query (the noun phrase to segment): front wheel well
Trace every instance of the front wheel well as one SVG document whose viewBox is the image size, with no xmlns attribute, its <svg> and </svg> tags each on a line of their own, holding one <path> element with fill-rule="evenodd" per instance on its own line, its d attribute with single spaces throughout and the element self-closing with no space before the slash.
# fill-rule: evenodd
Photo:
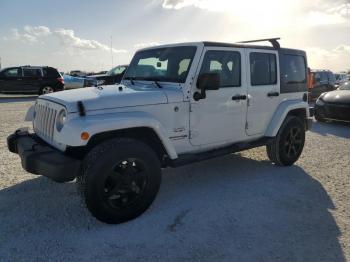
<svg viewBox="0 0 350 262">
<path fill-rule="evenodd" d="M 153 129 L 146 127 L 139 127 L 135 128 L 131 128 L 119 130 L 115 130 L 99 133 L 92 136 L 87 145 L 87 151 L 88 151 L 95 146 L 105 140 L 118 137 L 125 137 L 130 138 L 141 141 L 151 147 L 156 153 L 160 161 L 163 162 L 167 155 L 165 148 L 159 137 Z"/>
<path fill-rule="evenodd" d="M 307 113 L 306 108 L 296 108 L 298 109 L 294 109 L 290 111 L 289 111 L 286 117 L 290 116 L 294 116 L 300 118 L 303 122 L 306 129 L 307 125 Z"/>
</svg>

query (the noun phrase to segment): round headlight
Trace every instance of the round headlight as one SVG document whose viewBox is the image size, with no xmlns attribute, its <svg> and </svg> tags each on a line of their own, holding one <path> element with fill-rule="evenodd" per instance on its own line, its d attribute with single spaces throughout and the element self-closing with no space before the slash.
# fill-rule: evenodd
<svg viewBox="0 0 350 262">
<path fill-rule="evenodd" d="M 67 115 L 65 110 L 63 108 L 58 114 L 57 118 L 56 119 L 56 127 L 57 131 L 61 131 L 65 123 Z"/>
</svg>

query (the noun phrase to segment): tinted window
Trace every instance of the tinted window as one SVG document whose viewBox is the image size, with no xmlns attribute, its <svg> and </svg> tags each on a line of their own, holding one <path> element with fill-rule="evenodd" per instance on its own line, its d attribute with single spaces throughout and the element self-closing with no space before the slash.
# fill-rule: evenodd
<svg viewBox="0 0 350 262">
<path fill-rule="evenodd" d="M 325 82 L 329 82 L 328 81 L 327 73 L 326 72 L 322 72 L 321 75 L 321 81 Z"/>
<path fill-rule="evenodd" d="M 196 51 L 196 47 L 190 46 L 180 46 L 182 47 L 159 48 L 146 50 L 137 52 L 131 62 L 128 68 L 124 79 L 147 80 L 151 81 L 155 80 L 167 82 L 172 82 L 183 83 L 185 82 L 193 59 Z"/>
<path fill-rule="evenodd" d="M 305 60 L 303 56 L 295 55 L 284 55 L 282 59 L 281 60 L 281 69 L 282 73 L 281 75 L 283 83 L 286 84 L 306 83 L 306 65 Z M 315 75 L 316 79 L 319 76 Z M 323 77 L 325 76 L 320 76 Z"/>
<path fill-rule="evenodd" d="M 26 77 L 41 77 L 41 70 L 39 69 L 35 69 L 23 68 L 23 75 Z"/>
<path fill-rule="evenodd" d="M 265 53 L 257 53 L 255 52 L 250 54 L 250 61 L 251 81 L 251 85 L 255 86 L 258 85 L 269 85 L 276 84 L 277 82 L 277 73 L 276 56 L 275 54 Z"/>
<path fill-rule="evenodd" d="M 9 68 L 11 69 L 7 69 L 3 71 L 3 74 L 7 77 L 20 77 L 22 76 L 22 72 L 21 68 Z"/>
<path fill-rule="evenodd" d="M 60 77 L 60 75 L 58 71 L 56 69 L 52 68 L 43 68 L 42 71 L 43 69 L 43 73 L 45 77 L 52 78 L 56 78 Z"/>
<path fill-rule="evenodd" d="M 336 80 L 334 74 L 332 72 L 328 72 L 328 78 L 331 83 L 334 83 Z"/>
<path fill-rule="evenodd" d="M 220 76 L 220 87 L 233 87 L 241 85 L 241 58 L 239 52 L 227 51 L 207 51 L 205 54 L 201 69 L 200 74 L 205 73 L 218 73 Z"/>
</svg>

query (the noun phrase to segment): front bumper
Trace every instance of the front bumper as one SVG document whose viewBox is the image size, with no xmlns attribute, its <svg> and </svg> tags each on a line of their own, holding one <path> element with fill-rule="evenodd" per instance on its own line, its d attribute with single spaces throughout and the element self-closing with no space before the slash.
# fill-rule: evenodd
<svg viewBox="0 0 350 262">
<path fill-rule="evenodd" d="M 30 134 L 27 129 L 20 129 L 7 137 L 7 145 L 10 152 L 18 154 L 20 156 L 23 169 L 30 173 L 45 176 L 57 182 L 67 182 L 76 178 L 80 171 L 81 161 L 70 157 L 58 150 L 52 147 L 34 134 Z"/>
<path fill-rule="evenodd" d="M 350 122 L 350 104 L 341 104 L 329 103 L 325 103 L 325 104 L 321 106 L 316 104 L 315 107 L 315 113 L 319 114 L 320 115 L 324 118 L 326 119 L 339 121 Z"/>
</svg>

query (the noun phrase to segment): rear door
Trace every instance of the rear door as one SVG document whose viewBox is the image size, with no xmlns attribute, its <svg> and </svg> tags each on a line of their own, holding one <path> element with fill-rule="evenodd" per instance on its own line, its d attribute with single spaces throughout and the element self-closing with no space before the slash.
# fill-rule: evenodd
<svg viewBox="0 0 350 262">
<path fill-rule="evenodd" d="M 22 70 L 19 66 L 14 68 L 10 68 L 3 70 L 2 75 L 2 80 L 0 85 L 1 87 L 1 91 L 4 92 L 21 92 L 23 88 L 23 81 Z"/>
<path fill-rule="evenodd" d="M 42 70 L 39 68 L 23 68 L 23 83 L 24 83 L 23 87 L 25 91 L 30 92 L 38 92 L 41 86 L 42 80 Z"/>
<path fill-rule="evenodd" d="M 251 49 L 247 49 L 247 60 L 249 72 L 248 75 L 248 103 L 247 116 L 246 133 L 250 136 L 264 134 L 265 131 L 279 103 L 280 86 L 279 71 L 279 65 L 278 52 L 274 50 Z"/>
<path fill-rule="evenodd" d="M 196 84 L 198 76 L 203 73 L 218 73 L 220 77 L 220 88 L 217 90 L 207 90 L 205 98 L 198 101 L 194 100 L 192 95 L 191 103 L 190 122 L 191 133 L 190 140 L 191 144 L 198 146 L 214 144 L 220 144 L 241 141 L 246 139 L 245 128 L 245 120 L 247 105 L 247 92 L 245 80 L 246 68 L 244 60 L 244 50 L 236 48 L 214 47 L 205 47 L 200 63 L 199 72 L 193 82 L 193 93 L 197 91 Z"/>
</svg>

